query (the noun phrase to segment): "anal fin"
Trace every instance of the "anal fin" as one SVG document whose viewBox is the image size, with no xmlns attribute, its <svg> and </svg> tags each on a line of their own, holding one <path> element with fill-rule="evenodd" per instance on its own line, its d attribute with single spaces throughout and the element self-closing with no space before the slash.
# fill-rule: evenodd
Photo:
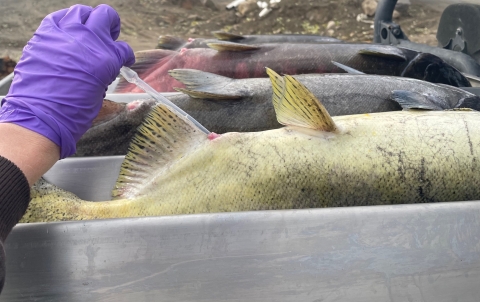
<svg viewBox="0 0 480 302">
<path fill-rule="evenodd" d="M 240 90 L 236 85 L 231 85 L 237 80 L 227 77 L 226 77 L 211 73 L 193 69 L 175 69 L 168 71 L 169 75 L 173 77 L 185 85 L 187 89 L 181 88 L 173 88 L 176 90 L 184 93 L 194 98 L 205 98 L 222 100 L 229 99 L 239 99 L 243 97 L 249 96 L 249 92 L 244 89 Z"/>
<path fill-rule="evenodd" d="M 427 94 L 423 94 L 415 92 L 403 90 L 394 90 L 391 94 L 391 99 L 399 103 L 401 107 L 405 110 L 413 109 L 434 110 L 439 110 L 450 109 L 445 105 L 444 105 L 442 101 L 436 99 L 432 96 Z"/>
</svg>

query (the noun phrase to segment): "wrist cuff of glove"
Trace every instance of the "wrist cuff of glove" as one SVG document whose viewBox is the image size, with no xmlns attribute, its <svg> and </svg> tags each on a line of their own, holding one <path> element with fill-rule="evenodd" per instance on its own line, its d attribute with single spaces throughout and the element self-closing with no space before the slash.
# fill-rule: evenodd
<svg viewBox="0 0 480 302">
<path fill-rule="evenodd" d="M 13 123 L 42 135 L 50 140 L 60 147 L 60 158 L 62 159 L 76 153 L 76 144 L 74 139 L 68 130 L 61 124 L 51 116 L 40 110 L 34 106 L 29 105 L 28 103 L 17 99 L 5 98 L 2 102 L 2 106 L 0 109 L 0 122 L 4 122 Z"/>
</svg>

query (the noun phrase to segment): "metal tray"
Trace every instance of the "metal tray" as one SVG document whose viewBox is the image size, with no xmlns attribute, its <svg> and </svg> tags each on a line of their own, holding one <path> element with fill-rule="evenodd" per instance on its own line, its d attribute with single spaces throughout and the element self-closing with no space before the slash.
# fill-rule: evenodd
<svg viewBox="0 0 480 302">
<path fill-rule="evenodd" d="M 480 294 L 480 202 L 469 202 L 299 210 L 265 211 L 71 222 L 20 224 L 15 227 L 5 243 L 7 258 L 7 280 L 0 301 L 357 301 L 478 301 Z M 67 189 L 78 188 L 86 194 L 95 197 L 104 194 L 100 179 L 104 178 L 103 187 L 113 185 L 122 156 L 98 158 L 73 158 L 59 161 L 46 177 L 58 184 L 63 183 Z M 104 172 L 109 165 L 112 171 Z"/>
</svg>

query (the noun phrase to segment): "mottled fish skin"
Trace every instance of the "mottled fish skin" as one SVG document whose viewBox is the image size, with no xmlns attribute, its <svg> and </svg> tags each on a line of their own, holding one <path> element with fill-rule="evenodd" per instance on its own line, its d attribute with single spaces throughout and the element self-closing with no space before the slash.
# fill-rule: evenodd
<svg viewBox="0 0 480 302">
<path fill-rule="evenodd" d="M 76 220 L 236 211 L 308 208 L 476 200 L 480 199 L 480 161 L 480 113 L 475 111 L 434 111 L 414 110 L 331 117 L 320 102 L 296 79 L 287 76 L 283 78 L 272 77 L 275 93 L 274 104 L 278 120 L 290 126 L 264 132 L 213 134 L 208 136 L 188 121 L 175 116 L 164 104 L 156 106 L 139 130 L 130 147 L 113 193 L 115 200 L 103 202 L 91 202 L 80 200 L 71 194 L 42 181 L 32 189 L 32 200 L 22 222 Z"/>
<path fill-rule="evenodd" d="M 265 66 L 275 70 L 282 74 L 337 73 L 343 73 L 343 70 L 334 65 L 332 61 L 338 62 L 368 74 L 375 74 L 397 76 L 405 76 L 422 79 L 434 70 L 446 67 L 448 72 L 437 72 L 434 78 L 437 82 L 449 84 L 450 81 L 461 84 L 455 86 L 468 86 L 468 81 L 454 68 L 432 55 L 423 54 L 421 64 L 417 64 L 419 53 L 411 50 L 388 46 L 375 46 L 376 49 L 390 54 L 388 56 L 371 53 L 367 54 L 360 52 L 373 47 L 369 44 L 286 44 L 262 44 L 259 49 L 246 51 L 219 51 L 201 48 L 185 49 L 179 52 L 167 53 L 163 50 L 155 50 L 137 53 L 137 55 L 155 57 L 154 52 L 159 51 L 163 54 L 157 62 L 153 60 L 137 62 L 132 68 L 138 72 L 139 76 L 156 90 L 162 92 L 169 92 L 174 91 L 174 87 L 184 87 L 180 82 L 168 76 L 168 70 L 181 68 L 196 69 L 232 78 L 251 78 L 266 77 Z M 137 87 L 121 79 L 115 92 L 141 92 Z M 430 68 L 432 59 L 436 68 Z"/>
<path fill-rule="evenodd" d="M 143 100 L 139 100 L 126 104 L 117 104 L 117 108 L 122 108 L 122 110 L 117 110 L 108 115 L 108 118 L 104 118 L 95 122 L 92 126 L 80 139 L 77 143 L 77 149 L 74 156 L 98 156 L 125 155 L 128 151 L 129 144 L 136 132 L 137 127 L 141 125 L 155 103 L 154 99 L 147 99 Z"/>
<path fill-rule="evenodd" d="M 23 222 L 98 219 L 118 217 L 150 216 L 235 211 L 285 209 L 340 206 L 353 206 L 471 200 L 478 200 L 480 196 L 479 158 L 480 154 L 480 113 L 456 111 L 447 112 L 399 111 L 395 112 L 334 117 L 334 121 L 342 131 L 335 133 L 321 133 L 317 137 L 290 127 L 255 133 L 229 133 L 211 141 L 206 139 L 190 153 L 155 177 L 151 183 L 154 187 L 145 188 L 136 197 L 105 202 L 86 202 L 64 192 L 60 189 L 44 184 L 31 193 L 33 198 Z"/>
</svg>

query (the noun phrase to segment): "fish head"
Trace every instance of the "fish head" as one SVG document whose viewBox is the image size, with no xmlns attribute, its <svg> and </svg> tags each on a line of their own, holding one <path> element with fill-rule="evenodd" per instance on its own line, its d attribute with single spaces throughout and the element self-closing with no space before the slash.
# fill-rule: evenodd
<svg viewBox="0 0 480 302">
<path fill-rule="evenodd" d="M 412 60 L 410 62 L 404 70 L 401 76 L 418 79 L 434 83 L 440 83 L 458 87 L 470 87 L 471 85 L 467 78 L 458 70 L 438 57 L 428 53 L 420 53 Z"/>
</svg>

